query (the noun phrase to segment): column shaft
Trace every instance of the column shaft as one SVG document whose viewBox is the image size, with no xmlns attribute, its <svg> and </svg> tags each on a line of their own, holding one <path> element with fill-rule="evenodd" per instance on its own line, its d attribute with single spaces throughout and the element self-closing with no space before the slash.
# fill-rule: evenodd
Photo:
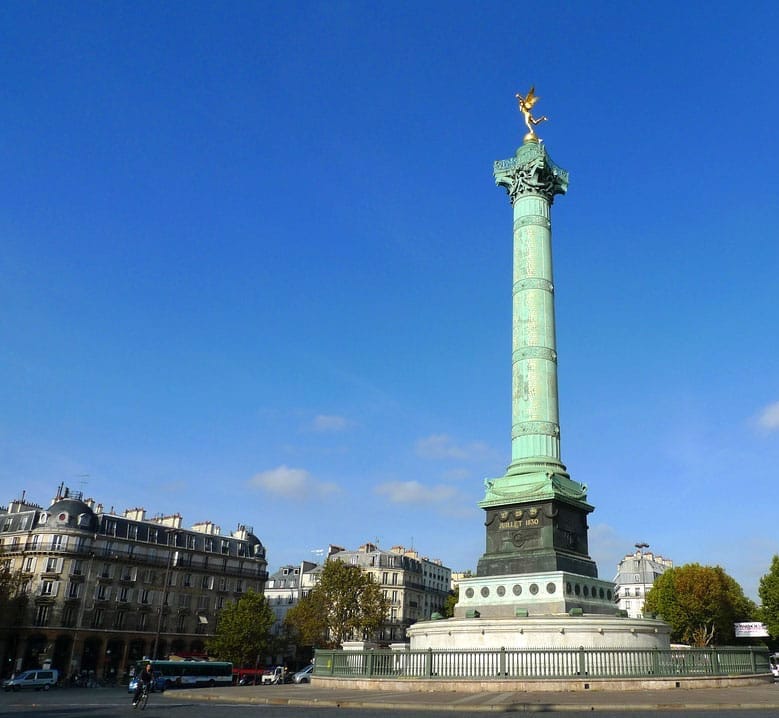
<svg viewBox="0 0 779 718">
<path fill-rule="evenodd" d="M 513 316 L 512 391 L 512 468 L 524 459 L 540 459 L 560 463 L 560 449 L 557 380 L 557 358 L 555 332 L 550 212 L 550 203 L 544 196 L 530 194 L 518 197 L 514 204 Z"/>
</svg>

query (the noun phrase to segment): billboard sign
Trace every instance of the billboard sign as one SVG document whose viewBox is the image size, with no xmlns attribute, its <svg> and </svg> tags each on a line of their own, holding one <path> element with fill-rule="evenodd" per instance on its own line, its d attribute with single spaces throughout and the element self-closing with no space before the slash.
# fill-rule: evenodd
<svg viewBox="0 0 779 718">
<path fill-rule="evenodd" d="M 761 638 L 770 636 L 764 624 L 760 622 L 740 622 L 734 624 L 736 638 Z"/>
</svg>

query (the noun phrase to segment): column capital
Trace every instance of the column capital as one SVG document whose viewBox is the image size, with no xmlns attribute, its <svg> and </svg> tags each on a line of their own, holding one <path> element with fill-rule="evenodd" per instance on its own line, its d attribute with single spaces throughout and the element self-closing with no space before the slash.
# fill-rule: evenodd
<svg viewBox="0 0 779 718">
<path fill-rule="evenodd" d="M 518 148 L 514 157 L 494 162 L 494 175 L 496 184 L 505 188 L 513 206 L 519 197 L 526 195 L 540 195 L 551 204 L 555 195 L 567 192 L 569 173 L 556 165 L 551 159 L 542 143 L 535 141 L 527 141 Z"/>
</svg>

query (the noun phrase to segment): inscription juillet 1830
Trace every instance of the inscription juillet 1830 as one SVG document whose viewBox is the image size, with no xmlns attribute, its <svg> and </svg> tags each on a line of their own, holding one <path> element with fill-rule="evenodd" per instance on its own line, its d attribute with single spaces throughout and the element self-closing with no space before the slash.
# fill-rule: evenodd
<svg viewBox="0 0 779 718">
<path fill-rule="evenodd" d="M 499 520 L 498 529 L 504 529 L 532 528 L 541 526 L 541 518 L 539 515 L 540 511 L 536 506 L 528 509 L 504 510 L 495 513 Z"/>
</svg>

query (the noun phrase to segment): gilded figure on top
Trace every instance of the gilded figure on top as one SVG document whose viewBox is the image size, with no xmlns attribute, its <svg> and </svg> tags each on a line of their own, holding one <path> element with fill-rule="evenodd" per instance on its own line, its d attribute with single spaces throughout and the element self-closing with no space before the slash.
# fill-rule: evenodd
<svg viewBox="0 0 779 718">
<path fill-rule="evenodd" d="M 548 119 L 545 115 L 538 118 L 533 117 L 532 113 L 532 109 L 536 103 L 540 98 L 535 95 L 534 87 L 531 87 L 526 96 L 522 97 L 519 93 L 515 94 L 518 101 L 518 106 L 524 117 L 525 123 L 529 131 L 525 138 L 526 140 L 533 139 L 537 139 L 534 130 L 535 126 Z"/>
</svg>

